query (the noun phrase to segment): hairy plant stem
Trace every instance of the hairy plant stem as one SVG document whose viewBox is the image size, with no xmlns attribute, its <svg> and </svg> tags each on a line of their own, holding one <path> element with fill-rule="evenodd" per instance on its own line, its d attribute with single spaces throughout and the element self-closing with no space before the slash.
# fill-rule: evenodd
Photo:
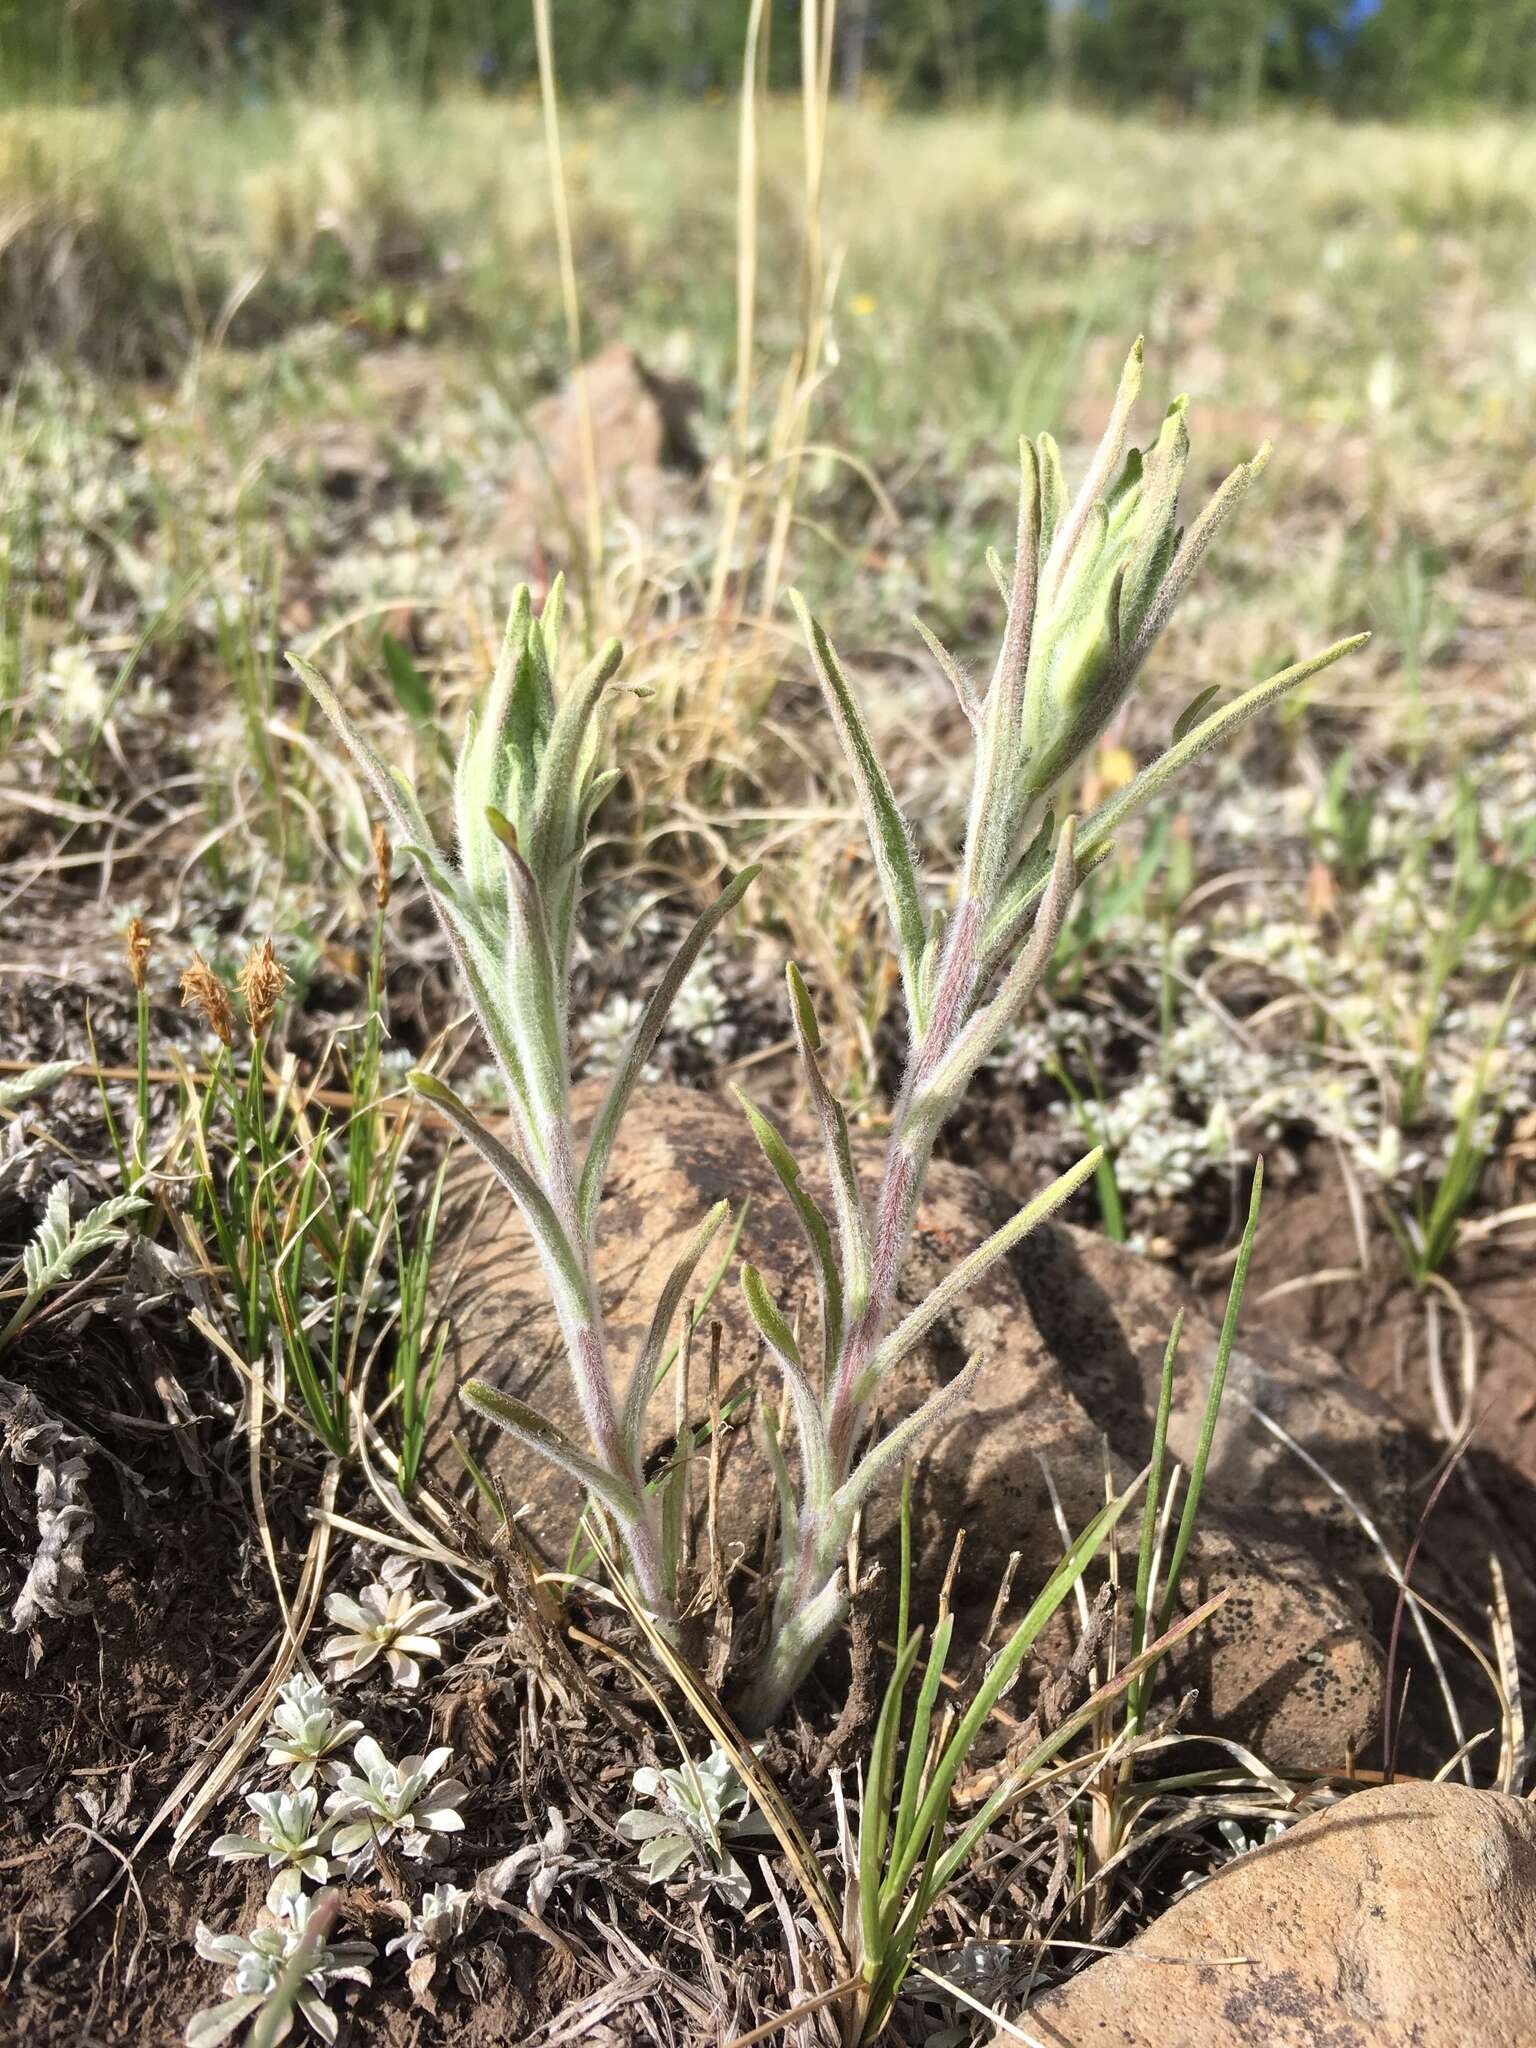
<svg viewBox="0 0 1536 2048">
<path fill-rule="evenodd" d="M 903 1083 L 896 1101 L 874 1213 L 873 1251 L 869 1300 L 845 1332 L 828 1397 L 828 1469 L 818 1497 L 807 1491 L 800 1514 L 796 1566 L 781 1579 L 774 1606 L 769 1645 L 740 1709 L 750 1729 L 770 1727 L 802 1682 L 847 1609 L 840 1578 L 847 1531 L 835 1499 L 851 1472 L 868 1425 L 872 1361 L 889 1327 L 936 1138 L 965 1085 L 938 1096 L 933 1082 L 946 1071 L 979 996 L 979 936 L 987 922 L 986 907 L 973 898 L 958 905 L 938 971 L 927 1021 L 911 1044 Z"/>
</svg>

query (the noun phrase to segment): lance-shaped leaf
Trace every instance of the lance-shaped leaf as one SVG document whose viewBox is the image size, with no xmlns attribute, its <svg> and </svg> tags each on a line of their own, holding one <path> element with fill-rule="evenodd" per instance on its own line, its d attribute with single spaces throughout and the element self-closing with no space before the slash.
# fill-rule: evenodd
<svg viewBox="0 0 1536 2048">
<path fill-rule="evenodd" d="M 471 1410 L 504 1429 L 571 1476 L 625 1528 L 643 1520 L 643 1505 L 621 1478 L 578 1448 L 559 1428 L 518 1399 L 479 1380 L 469 1380 L 461 1390 L 460 1398 Z"/>
<path fill-rule="evenodd" d="M 521 857 L 511 823 L 492 806 L 487 812 L 487 825 L 498 843 L 506 872 L 509 941 L 505 957 L 506 1007 L 531 1095 L 538 1108 L 534 1132 L 538 1158 L 548 1163 L 553 1146 L 565 1147 L 568 1087 L 562 978 L 558 974 L 541 892 L 529 864 Z"/>
<path fill-rule="evenodd" d="M 975 727 L 980 722 L 980 709 L 970 681 L 959 664 L 920 617 L 913 615 L 911 622 L 950 684 L 968 721 Z"/>
<path fill-rule="evenodd" d="M 508 1091 L 509 1102 L 521 1137 L 527 1143 L 530 1094 L 522 1066 L 514 1022 L 506 1012 L 503 988 L 498 987 L 498 962 L 491 956 L 477 922 L 465 916 L 459 900 L 444 893 L 435 885 L 429 868 L 421 865 L 428 892 L 480 1026 Z M 412 846 L 410 853 L 421 864 L 420 851 Z"/>
<path fill-rule="evenodd" d="M 621 769 L 610 769 L 595 775 L 590 782 L 583 802 L 578 835 L 579 840 L 585 841 L 597 812 L 606 798 L 624 777 Z"/>
<path fill-rule="evenodd" d="M 1219 685 L 1209 685 L 1196 694 L 1177 717 L 1171 730 L 1171 742 L 1177 743 L 1193 730 L 1206 708 L 1219 693 Z"/>
<path fill-rule="evenodd" d="M 654 1388 L 670 1325 L 698 1264 L 729 1213 L 730 1203 L 724 1199 L 711 1209 L 680 1255 L 661 1291 L 626 1391 L 621 1424 L 624 1445 L 637 1464 L 640 1457 L 645 1414 Z"/>
<path fill-rule="evenodd" d="M 564 1315 L 585 1318 L 587 1311 L 585 1276 L 580 1256 L 561 1226 L 550 1201 L 523 1163 L 477 1119 L 453 1090 L 435 1076 L 418 1070 L 409 1076 L 410 1087 L 445 1114 L 514 1197 L 528 1225 Z"/>
<path fill-rule="evenodd" d="M 528 644 L 532 623 L 531 592 L 527 584 L 521 584 L 514 591 L 496 665 L 483 707 L 481 730 L 486 758 L 480 768 L 481 778 L 488 787 L 496 783 L 497 770 L 493 757 L 512 719 L 512 702 L 518 686 L 518 671 Z"/>
<path fill-rule="evenodd" d="M 368 778 L 402 841 L 414 841 L 433 849 L 440 862 L 442 857 L 408 782 L 400 772 L 387 765 L 361 734 L 342 709 L 335 691 L 314 665 L 300 655 L 290 652 L 286 659 L 306 685 L 349 752 Z"/>
<path fill-rule="evenodd" d="M 522 789 L 533 773 L 537 722 L 529 699 L 535 687 L 528 658 L 528 643 L 532 620 L 530 591 L 525 583 L 515 591 L 491 683 L 483 704 L 470 717 L 454 777 L 454 819 L 460 859 L 470 894 L 478 901 L 493 899 L 500 885 L 499 854 L 487 817 L 488 809 L 523 811 Z"/>
<path fill-rule="evenodd" d="M 822 1041 L 810 996 L 796 965 L 791 961 L 786 970 L 796 1037 L 806 1084 L 819 1125 L 838 1225 L 845 1321 L 855 1322 L 867 1305 L 871 1288 L 872 1260 L 868 1215 L 852 1154 L 846 1115 L 827 1085 L 817 1056 Z"/>
<path fill-rule="evenodd" d="M 805 1470 L 805 1497 L 812 1508 L 820 1508 L 829 1496 L 831 1475 L 830 1454 L 821 1406 L 807 1376 L 793 1332 L 772 1299 L 758 1270 L 749 1263 L 743 1265 L 741 1276 L 743 1291 L 749 1310 L 782 1373 L 794 1408 Z"/>
<path fill-rule="evenodd" d="M 984 929 L 981 944 L 981 963 L 976 1000 L 978 1005 L 989 988 L 997 966 L 1010 954 L 1030 918 L 1030 909 L 1052 871 L 1057 819 L 1053 809 L 1046 809 L 1032 835 L 1016 854 L 1014 872 L 1005 890 L 1001 893 Z"/>
<path fill-rule="evenodd" d="M 1042 1191 L 944 1278 L 930 1296 L 884 1340 L 857 1384 L 854 1399 L 861 1405 L 868 1400 L 886 1375 L 919 1344 L 962 1293 L 1077 1191 L 1092 1175 L 1104 1154 L 1102 1148 L 1095 1148 Z"/>
<path fill-rule="evenodd" d="M 1115 831 L 1196 759 L 1284 695 L 1366 644 L 1371 636 L 1363 632 L 1340 641 L 1307 660 L 1289 667 L 1250 689 L 1184 734 L 1085 821 L 1077 840 L 1079 867 L 1107 844 Z"/>
<path fill-rule="evenodd" d="M 1030 800 L 1024 753 L 1025 716 L 1038 600 L 1040 508 L 1040 467 L 1032 444 L 1020 440 L 1021 477 L 1013 578 L 1005 593 L 1007 612 L 1003 641 L 986 696 L 966 834 L 962 895 L 986 903 L 994 901 L 1014 862 L 1022 812 Z"/>
<path fill-rule="evenodd" d="M 1171 403 L 1153 448 L 1144 456 L 1137 521 L 1140 531 L 1125 565 L 1118 622 L 1127 641 L 1134 645 L 1147 609 L 1165 577 L 1178 544 L 1177 509 L 1190 449 L 1187 421 L 1187 397 L 1180 396 Z"/>
<path fill-rule="evenodd" d="M 1050 595 L 1059 587 L 1073 551 L 1120 466 L 1132 410 L 1140 390 L 1144 344 L 1138 336 L 1124 367 L 1111 415 L 1074 504 L 1053 539 L 1041 580 L 1043 589 Z"/>
<path fill-rule="evenodd" d="M 1039 548 L 1042 569 L 1051 550 L 1067 501 L 1065 478 L 1058 445 L 1049 433 L 1038 435 L 1035 445 L 1040 475 L 1040 515 Z"/>
<path fill-rule="evenodd" d="M 560 635 L 564 617 L 564 605 L 566 581 L 564 573 L 560 572 L 554 577 L 540 615 L 539 634 L 543 650 L 543 664 L 546 677 L 552 679 L 557 669 Z"/>
<path fill-rule="evenodd" d="M 528 854 L 529 865 L 542 880 L 551 876 L 555 867 L 570 857 L 573 823 L 580 813 L 584 794 L 578 769 L 592 737 L 593 724 L 603 693 L 622 660 L 622 647 L 616 639 L 609 639 L 558 705 L 538 773 Z"/>
<path fill-rule="evenodd" d="M 874 1443 L 834 1495 L 827 1520 L 827 1549 L 834 1552 L 842 1547 L 856 1512 L 873 1489 L 898 1472 L 904 1459 L 969 1397 L 984 1360 L 977 1356 L 953 1380 L 934 1391 L 915 1412 L 891 1428 Z"/>
<path fill-rule="evenodd" d="M 1020 487 L 1013 576 L 1005 592 L 1007 615 L 1003 640 L 986 697 L 994 708 L 999 732 L 1006 744 L 1015 744 L 1021 731 L 1024 687 L 1030 656 L 1039 582 L 1040 478 L 1038 456 L 1028 439 L 1020 439 Z"/>
<path fill-rule="evenodd" d="M 1138 667 L 1167 622 L 1213 539 L 1267 465 L 1271 447 L 1266 441 L 1249 462 L 1241 464 L 1231 472 L 1179 544 L 1163 580 L 1146 609 L 1131 654 L 1131 667 Z"/>
<path fill-rule="evenodd" d="M 791 1203 L 816 1267 L 826 1357 L 829 1364 L 835 1357 L 841 1341 L 843 1322 L 843 1290 L 830 1232 L 818 1206 L 804 1187 L 799 1167 L 777 1127 L 739 1088 L 732 1089 L 764 1154 Z"/>
<path fill-rule="evenodd" d="M 780 1570 L 786 1580 L 792 1571 L 799 1538 L 799 1505 L 779 1440 L 775 1418 L 766 1400 L 761 1407 L 765 1447 L 778 1499 L 780 1522 Z"/>
<path fill-rule="evenodd" d="M 678 991 L 712 932 L 739 902 L 762 868 L 758 863 L 742 869 L 697 920 L 678 949 L 634 1027 L 595 1120 L 581 1176 L 577 1205 L 579 1228 L 590 1238 L 611 1152 L 626 1107 L 654 1049 Z"/>
<path fill-rule="evenodd" d="M 796 591 L 788 592 L 805 637 L 853 779 L 895 936 L 909 1005 L 916 1006 L 917 982 L 926 936 L 926 924 L 911 838 L 850 687 L 826 635 Z"/>
</svg>

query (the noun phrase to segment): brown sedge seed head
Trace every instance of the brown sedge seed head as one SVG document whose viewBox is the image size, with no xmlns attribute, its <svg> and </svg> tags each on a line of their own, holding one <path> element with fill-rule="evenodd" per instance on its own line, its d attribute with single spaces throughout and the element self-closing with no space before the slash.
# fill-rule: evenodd
<svg viewBox="0 0 1536 2048">
<path fill-rule="evenodd" d="M 261 1037 L 271 1022 L 279 1001 L 291 982 L 287 972 L 275 958 L 272 940 L 270 935 L 251 951 L 237 977 L 237 988 L 244 1004 L 253 1039 Z"/>
<path fill-rule="evenodd" d="M 373 885 L 376 904 L 380 912 L 387 909 L 391 895 L 391 871 L 393 850 L 385 824 L 380 820 L 374 826 L 372 844 L 374 867 Z"/>
<path fill-rule="evenodd" d="M 147 970 L 153 947 L 152 936 L 140 918 L 135 915 L 130 918 L 126 929 L 125 944 L 132 985 L 137 992 L 144 992 L 147 980 Z"/>
<path fill-rule="evenodd" d="M 235 1012 L 225 985 L 201 957 L 194 952 L 192 965 L 183 973 L 180 984 L 181 1008 L 198 1010 L 217 1039 L 227 1048 L 233 1048 L 236 1023 Z"/>
</svg>

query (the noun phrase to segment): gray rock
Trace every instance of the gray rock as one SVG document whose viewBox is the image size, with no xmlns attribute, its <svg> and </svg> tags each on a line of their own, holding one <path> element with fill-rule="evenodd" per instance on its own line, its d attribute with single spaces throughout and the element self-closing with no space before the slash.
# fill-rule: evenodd
<svg viewBox="0 0 1536 2048">
<path fill-rule="evenodd" d="M 1536 2041 L 1536 1808 L 1514 1797 L 1447 1784 L 1407 1782 L 1356 1794 L 1240 1859 L 1176 1903 L 1136 1940 L 1034 2003 L 1019 2023 L 1048 2048 L 1410 2048 L 1526 2048 Z"/>
</svg>

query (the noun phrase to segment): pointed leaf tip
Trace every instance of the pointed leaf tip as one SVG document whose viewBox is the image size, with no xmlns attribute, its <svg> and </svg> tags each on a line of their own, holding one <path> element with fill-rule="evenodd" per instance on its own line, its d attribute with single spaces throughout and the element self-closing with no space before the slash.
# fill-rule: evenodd
<svg viewBox="0 0 1536 2048">
<path fill-rule="evenodd" d="M 797 1025 L 811 1052 L 820 1051 L 822 1042 L 819 1027 L 808 990 L 796 963 L 792 961 L 786 965 L 786 978 Z"/>
<path fill-rule="evenodd" d="M 485 811 L 486 822 L 495 837 L 510 852 L 517 853 L 519 849 L 516 829 L 511 822 L 500 810 L 493 806 L 486 806 Z"/>
</svg>

